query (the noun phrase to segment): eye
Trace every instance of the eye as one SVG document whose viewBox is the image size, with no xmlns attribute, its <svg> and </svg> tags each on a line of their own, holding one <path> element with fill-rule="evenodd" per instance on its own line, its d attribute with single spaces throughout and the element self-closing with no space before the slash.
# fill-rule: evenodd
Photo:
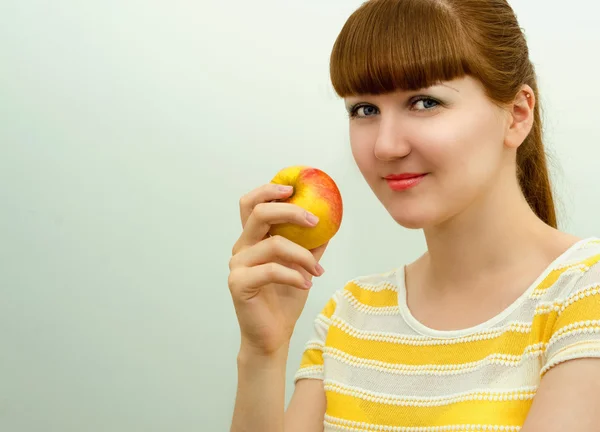
<svg viewBox="0 0 600 432">
<path fill-rule="evenodd" d="M 374 115 L 378 114 L 378 110 L 375 106 L 363 104 L 359 105 L 355 105 L 349 109 L 349 116 L 352 118 L 358 117 L 359 118 L 370 117 Z"/>
<path fill-rule="evenodd" d="M 411 106 L 417 106 L 416 111 L 429 111 L 435 108 L 440 105 L 440 102 L 430 97 L 423 96 L 419 96 L 411 100 Z"/>
<path fill-rule="evenodd" d="M 409 103 L 411 110 L 416 111 L 432 111 L 436 108 L 443 105 L 441 102 L 431 97 L 425 96 L 417 96 L 410 100 Z M 379 114 L 379 109 L 375 106 L 362 103 L 364 104 L 358 104 L 350 107 L 348 111 L 350 118 L 363 118 L 372 117 Z"/>
</svg>

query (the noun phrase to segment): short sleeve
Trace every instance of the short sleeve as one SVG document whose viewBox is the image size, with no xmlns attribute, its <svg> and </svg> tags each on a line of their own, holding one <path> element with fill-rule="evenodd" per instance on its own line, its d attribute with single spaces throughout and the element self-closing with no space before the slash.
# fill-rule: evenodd
<svg viewBox="0 0 600 432">
<path fill-rule="evenodd" d="M 299 366 L 294 378 L 294 384 L 301 379 L 315 379 L 324 380 L 324 362 L 323 355 L 325 343 L 331 320 L 337 306 L 337 291 L 328 301 L 324 307 L 313 321 L 313 327 L 310 339 L 306 342 Z"/>
<path fill-rule="evenodd" d="M 589 268 L 562 300 L 556 304 L 557 314 L 545 351 L 544 362 L 540 373 L 542 377 L 549 370 L 555 366 L 566 361 L 581 358 L 600 358 L 600 266 L 596 264 Z"/>
</svg>

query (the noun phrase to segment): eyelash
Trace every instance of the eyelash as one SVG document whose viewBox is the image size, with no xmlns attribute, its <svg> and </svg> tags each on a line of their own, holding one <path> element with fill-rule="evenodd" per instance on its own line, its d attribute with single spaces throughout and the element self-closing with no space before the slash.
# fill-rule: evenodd
<svg viewBox="0 0 600 432">
<path fill-rule="evenodd" d="M 435 107 L 428 109 L 420 110 L 416 111 L 431 111 L 438 107 L 442 105 L 442 103 L 436 99 L 428 96 L 417 96 L 410 101 L 411 106 L 421 101 L 431 101 L 437 104 Z M 357 115 L 357 109 L 364 107 L 374 107 L 377 111 L 377 108 L 372 105 L 368 104 L 357 104 L 350 107 L 349 112 L 349 118 L 366 118 L 372 116 L 361 116 L 363 117 Z"/>
</svg>

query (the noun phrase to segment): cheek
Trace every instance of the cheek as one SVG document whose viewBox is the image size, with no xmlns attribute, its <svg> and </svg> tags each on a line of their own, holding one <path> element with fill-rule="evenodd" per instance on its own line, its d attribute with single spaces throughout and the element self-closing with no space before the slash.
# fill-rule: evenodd
<svg viewBox="0 0 600 432">
<path fill-rule="evenodd" d="M 416 135 L 421 144 L 419 148 L 423 149 L 423 155 L 431 165 L 432 169 L 443 175 L 459 172 L 468 173 L 475 171 L 487 170 L 501 154 L 501 138 L 498 132 L 498 122 L 487 113 L 457 113 L 456 115 L 440 116 L 435 122 L 431 122 L 419 129 Z"/>
<path fill-rule="evenodd" d="M 368 179 L 370 173 L 374 172 L 375 162 L 376 162 L 373 151 L 375 139 L 369 131 L 363 128 L 350 128 L 350 141 L 352 154 L 357 165 L 362 174 Z"/>
</svg>

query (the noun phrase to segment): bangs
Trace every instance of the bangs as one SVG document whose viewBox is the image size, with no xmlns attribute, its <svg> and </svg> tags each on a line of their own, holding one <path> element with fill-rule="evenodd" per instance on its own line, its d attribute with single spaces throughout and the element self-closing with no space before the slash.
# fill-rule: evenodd
<svg viewBox="0 0 600 432">
<path fill-rule="evenodd" d="M 337 39 L 333 48 L 330 61 L 330 73 L 333 86 L 337 94 L 341 97 L 360 94 L 379 94 L 402 90 L 414 90 L 429 87 L 439 82 L 462 77 L 471 73 L 468 48 L 459 20 L 448 6 L 437 0 L 372 0 L 366 2 L 350 16 Z"/>
</svg>

